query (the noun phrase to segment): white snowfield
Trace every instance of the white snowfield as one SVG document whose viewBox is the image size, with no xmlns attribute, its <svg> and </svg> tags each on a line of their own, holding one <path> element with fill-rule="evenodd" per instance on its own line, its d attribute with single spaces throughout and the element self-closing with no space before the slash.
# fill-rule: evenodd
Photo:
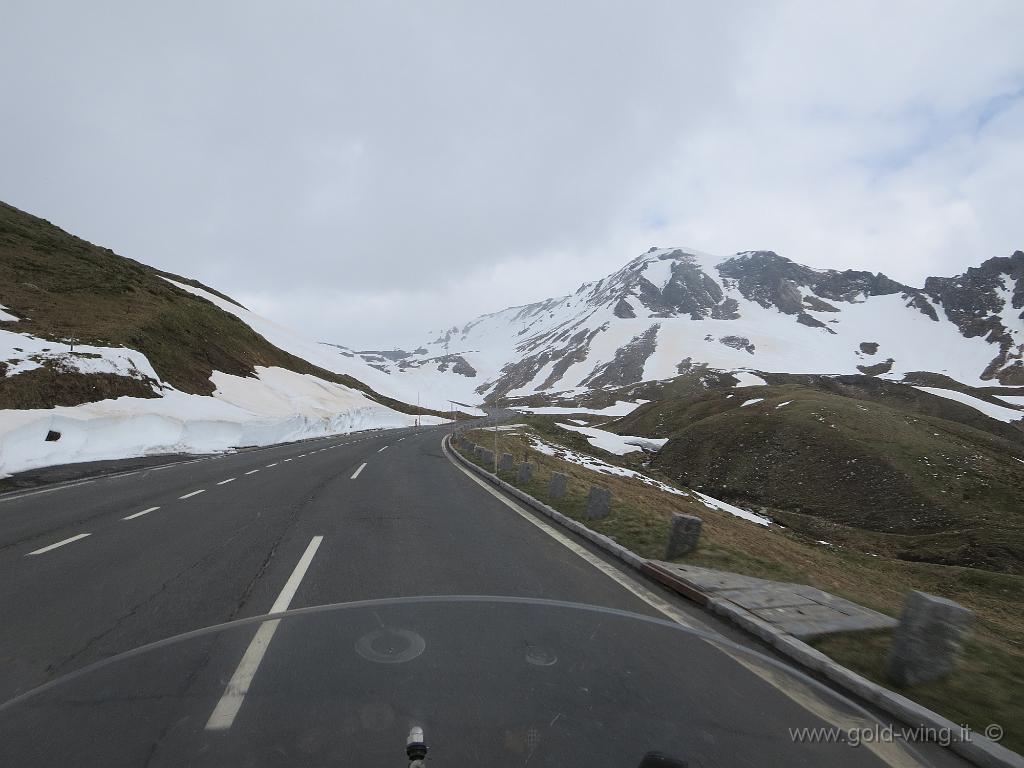
<svg viewBox="0 0 1024 768">
<path fill-rule="evenodd" d="M 279 368 L 257 368 L 257 378 L 239 377 L 217 372 L 211 377 L 217 389 L 212 397 L 186 394 L 168 387 L 162 397 L 148 398 L 123 397 L 75 406 L 33 410 L 0 410 L 0 476 L 49 465 L 167 453 L 206 453 L 227 451 L 240 446 L 258 446 L 366 429 L 406 427 L 415 424 L 415 417 L 397 412 L 372 401 L 361 392 L 308 375 Z M 437 424 L 444 420 L 423 415 L 421 424 Z M 46 441 L 49 431 L 60 432 L 60 440 Z"/>
<path fill-rule="evenodd" d="M 1024 410 L 1019 410 L 990 403 L 974 396 L 957 391 L 925 386 L 914 387 L 925 392 L 959 402 L 969 406 L 989 417 L 1006 422 L 1021 421 L 1024 417 Z M 1000 399 L 1011 400 L 1007 396 Z"/>
<path fill-rule="evenodd" d="M 618 455 L 623 455 L 630 452 L 645 450 L 652 452 L 660 450 L 668 440 L 662 439 L 620 435 L 594 427 L 581 426 L 555 422 L 558 427 L 585 435 L 591 445 L 605 451 Z"/>
</svg>

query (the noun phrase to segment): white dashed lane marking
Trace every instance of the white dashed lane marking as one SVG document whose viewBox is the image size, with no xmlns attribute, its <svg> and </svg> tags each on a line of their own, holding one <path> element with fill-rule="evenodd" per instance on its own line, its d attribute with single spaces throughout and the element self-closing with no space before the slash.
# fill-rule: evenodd
<svg viewBox="0 0 1024 768">
<path fill-rule="evenodd" d="M 259 469 L 253 469 L 255 470 L 251 470 L 244 473 L 245 475 L 249 475 L 254 474 L 260 471 Z"/>
<path fill-rule="evenodd" d="M 198 489 L 198 490 L 188 493 L 179 497 L 180 501 L 181 500 L 187 499 L 205 492 L 205 489 Z"/>
<path fill-rule="evenodd" d="M 225 485 L 235 480 L 237 478 L 232 477 L 218 482 L 217 485 Z"/>
<path fill-rule="evenodd" d="M 155 506 L 127 516 L 121 519 L 126 520 L 131 520 L 147 514 L 151 512 L 159 510 L 160 508 L 159 506 Z"/>
<path fill-rule="evenodd" d="M 28 555 L 39 555 L 71 543 L 92 535 L 88 533 L 83 533 L 41 548 L 28 553 Z"/>
<path fill-rule="evenodd" d="M 366 463 L 362 463 L 355 471 L 352 475 L 350 479 L 356 479 L 362 471 L 367 465 Z"/>
</svg>

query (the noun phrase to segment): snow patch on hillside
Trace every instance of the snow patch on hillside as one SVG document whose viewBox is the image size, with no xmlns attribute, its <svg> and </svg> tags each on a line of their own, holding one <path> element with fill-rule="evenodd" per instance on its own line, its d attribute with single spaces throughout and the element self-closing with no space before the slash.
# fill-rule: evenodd
<svg viewBox="0 0 1024 768">
<path fill-rule="evenodd" d="M 0 329 L 0 362 L 7 363 L 6 376 L 13 376 L 48 365 L 66 371 L 73 371 L 89 374 L 106 373 L 135 378 L 149 378 L 156 382 L 159 378 L 144 355 L 134 350 L 122 347 L 103 347 L 75 344 L 73 352 L 68 344 L 50 341 L 30 335 Z"/>
<path fill-rule="evenodd" d="M 772 523 L 770 519 L 696 491 L 687 492 L 647 476 L 639 472 L 607 463 L 595 457 L 552 444 L 532 435 L 529 438 L 533 448 L 544 455 L 553 456 L 601 474 L 633 478 L 664 492 L 680 496 L 687 496 L 691 494 L 711 509 L 725 512 L 765 527 Z"/>
<path fill-rule="evenodd" d="M 726 512 L 740 518 L 765 526 L 770 525 L 772 521 L 770 519 L 699 492 L 693 491 L 694 495 L 710 508 Z"/>
<path fill-rule="evenodd" d="M 621 417 L 629 414 L 641 405 L 651 401 L 645 400 L 639 400 L 635 402 L 617 401 L 614 405 L 599 409 L 580 407 L 547 406 L 543 407 L 514 407 L 513 410 L 539 415 L 552 414 L 586 414 L 613 417 Z"/>
<path fill-rule="evenodd" d="M 737 387 L 760 386 L 767 385 L 767 382 L 761 377 L 748 371 L 739 370 L 730 372 L 732 376 L 737 379 Z"/>
<path fill-rule="evenodd" d="M 989 417 L 1006 422 L 1011 422 L 1024 419 L 1024 411 L 993 404 L 965 393 L 952 390 L 922 386 L 915 386 L 919 390 L 959 402 L 969 406 Z"/>
<path fill-rule="evenodd" d="M 597 428 L 563 423 L 555 423 L 558 427 L 585 435 L 591 445 L 598 448 L 617 455 L 623 455 L 630 452 L 645 450 L 655 452 L 661 449 L 667 443 L 667 438 L 661 439 L 621 435 Z"/>
<path fill-rule="evenodd" d="M 20 319 L 6 311 L 8 309 L 4 306 L 0 304 L 0 321 L 17 321 Z"/>
<path fill-rule="evenodd" d="M 546 442 L 534 436 L 530 436 L 531 445 L 536 450 L 544 455 L 553 456 L 569 462 L 577 464 L 592 471 L 602 474 L 634 478 L 639 480 L 645 484 L 674 495 L 685 496 L 690 494 L 665 483 L 661 482 L 635 471 L 607 463 L 597 458 Z"/>
</svg>

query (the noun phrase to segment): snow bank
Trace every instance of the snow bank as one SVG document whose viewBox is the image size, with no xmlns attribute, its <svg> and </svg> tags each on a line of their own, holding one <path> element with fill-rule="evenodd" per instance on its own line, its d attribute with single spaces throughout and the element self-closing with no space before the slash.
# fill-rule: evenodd
<svg viewBox="0 0 1024 768">
<path fill-rule="evenodd" d="M 641 450 L 656 451 L 661 449 L 668 439 L 658 439 L 633 436 L 623 436 L 602 429 L 563 423 L 556 423 L 558 427 L 583 434 L 587 437 L 589 443 L 595 447 L 618 455 Z"/>
<path fill-rule="evenodd" d="M 257 368 L 257 377 L 239 377 L 217 372 L 211 377 L 217 389 L 212 397 L 188 394 L 171 389 L 163 397 L 150 399 L 125 397 L 70 407 L 0 412 L 0 475 L 50 465 L 168 453 L 216 453 L 242 446 L 257 446 L 373 428 L 394 428 L 414 425 L 416 417 L 398 412 L 374 402 L 361 392 L 311 376 L 277 368 Z M 423 416 L 421 424 L 443 423 L 443 419 Z M 62 436 L 56 442 L 44 440 L 51 429 Z"/>
<path fill-rule="evenodd" d="M 0 304 L 0 321 L 17 321 L 20 319 L 6 311 L 7 308 Z"/>
<path fill-rule="evenodd" d="M 1024 418 L 1024 411 L 993 404 L 968 394 L 952 390 L 922 386 L 915 386 L 919 390 L 962 403 L 971 407 L 990 417 L 1006 422 L 1018 421 Z"/>
</svg>

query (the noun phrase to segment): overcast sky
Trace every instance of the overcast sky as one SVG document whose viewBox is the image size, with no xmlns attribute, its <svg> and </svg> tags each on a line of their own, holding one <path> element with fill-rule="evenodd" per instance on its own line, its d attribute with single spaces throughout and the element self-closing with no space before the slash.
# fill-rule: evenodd
<svg viewBox="0 0 1024 768">
<path fill-rule="evenodd" d="M 124 255 L 210 283 L 256 310 L 318 338 L 362 348 L 416 344 L 430 331 L 488 312 L 566 292 L 616 269 L 651 246 L 684 245 L 716 254 L 767 248 L 811 266 L 879 270 L 910 284 L 1024 247 L 1024 1 L 806 2 L 460 2 L 118 3 L 3 0 L 0 26 L 0 198 Z"/>
</svg>

